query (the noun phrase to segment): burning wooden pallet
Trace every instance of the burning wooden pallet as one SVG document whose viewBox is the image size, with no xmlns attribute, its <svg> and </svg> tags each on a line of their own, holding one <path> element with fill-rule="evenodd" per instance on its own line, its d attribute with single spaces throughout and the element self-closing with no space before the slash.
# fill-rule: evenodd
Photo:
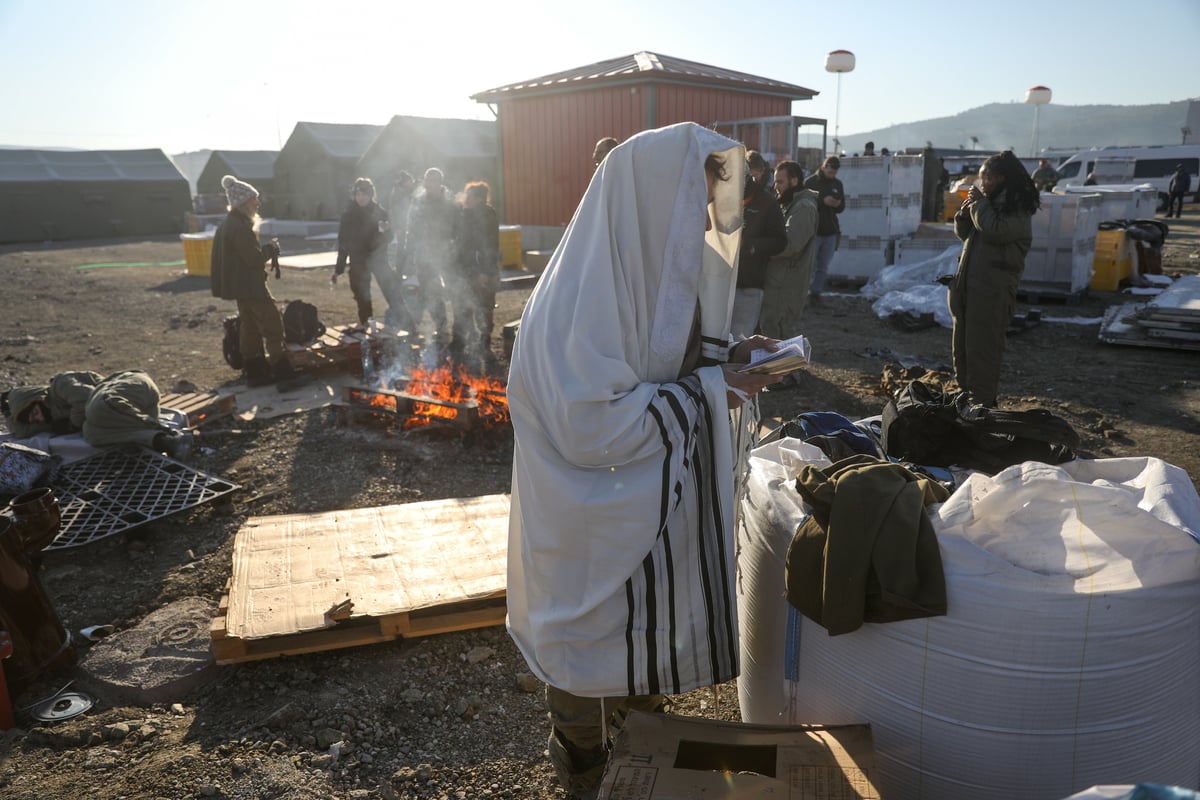
<svg viewBox="0 0 1200 800">
<path fill-rule="evenodd" d="M 459 430 L 506 427 L 510 424 L 505 387 L 496 379 L 471 375 L 461 369 L 455 370 L 448 367 L 441 367 L 431 370 L 418 369 L 408 378 L 373 386 L 347 386 L 343 388 L 343 401 L 352 413 L 367 413 L 397 418 L 407 427 L 437 424 L 449 425 Z"/>
<path fill-rule="evenodd" d="M 479 421 L 479 403 L 475 400 L 455 401 L 411 394 L 386 389 L 361 386 L 344 386 L 343 391 L 343 400 L 352 411 L 391 416 L 401 421 L 419 420 L 424 423 L 440 422 L 465 430 L 475 427 Z"/>
</svg>

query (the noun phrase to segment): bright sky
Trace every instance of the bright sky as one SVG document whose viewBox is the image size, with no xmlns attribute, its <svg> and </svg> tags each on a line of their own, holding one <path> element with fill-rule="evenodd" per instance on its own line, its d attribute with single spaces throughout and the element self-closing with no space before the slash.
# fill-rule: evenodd
<svg viewBox="0 0 1200 800">
<path fill-rule="evenodd" d="M 843 3 L 770 0 L 741 4 L 696 0 L 450 0 L 414 4 L 411 0 L 261 0 L 185 2 L 181 0 L 0 0 L 0 145 L 102 149 L 157 147 L 170 154 L 199 149 L 279 149 L 297 121 L 386 124 L 393 114 L 490 119 L 489 108 L 468 98 L 486 89 L 645 50 L 798 84 L 822 93 L 812 101 L 794 103 L 793 114 L 825 118 L 845 136 L 893 124 L 951 115 L 991 102 L 1022 102 L 1027 88 L 1039 84 L 1052 88 L 1054 103 L 1066 105 L 1166 103 L 1200 96 L 1200 81 L 1192 65 L 1200 38 L 1200 0 L 1008 0 L 1004 3 L 860 0 Z M 858 66 L 840 79 L 824 70 L 825 55 L 836 48 L 854 52 Z"/>
</svg>

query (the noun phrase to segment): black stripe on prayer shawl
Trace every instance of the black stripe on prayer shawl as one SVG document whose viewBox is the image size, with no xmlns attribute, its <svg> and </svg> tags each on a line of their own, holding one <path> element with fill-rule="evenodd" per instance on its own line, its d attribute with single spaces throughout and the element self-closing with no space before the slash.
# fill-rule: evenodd
<svg viewBox="0 0 1200 800">
<path fill-rule="evenodd" d="M 669 481 L 671 459 L 673 455 L 673 445 L 667 427 L 660 411 L 657 406 L 652 403 L 647 409 L 654 418 L 659 430 L 666 453 L 662 465 L 662 478 L 661 483 L 665 490 L 660 493 L 660 509 L 657 529 L 660 533 L 665 529 L 670 510 L 670 497 L 665 487 Z"/>
<path fill-rule="evenodd" d="M 664 555 L 668 584 L 672 588 L 667 597 L 668 604 L 669 656 L 670 680 L 673 688 L 670 693 L 679 693 L 681 684 L 678 657 L 674 633 L 678 625 L 675 597 L 675 580 L 674 563 L 671 545 L 670 531 L 666 530 L 663 535 Z"/>
<path fill-rule="evenodd" d="M 645 638 L 648 694 L 658 694 L 660 690 L 657 671 L 654 667 L 658 658 L 657 642 L 655 635 L 657 628 L 656 586 L 655 581 L 657 570 L 654 563 L 654 552 L 646 556 L 642 563 L 645 585 L 644 604 L 645 626 L 646 634 Z"/>
<path fill-rule="evenodd" d="M 656 665 L 657 659 L 657 643 L 655 639 L 655 569 L 653 563 L 654 552 L 652 551 L 643 559 L 642 568 L 645 585 L 645 641 L 648 694 L 660 693 Z M 660 497 L 660 509 L 657 529 L 659 538 L 666 533 L 666 522 L 671 509 L 670 495 L 667 486 L 670 476 L 670 464 L 674 451 L 668 428 L 660 410 L 653 403 L 647 408 L 657 423 L 666 453 L 663 463 Z M 637 663 L 634 633 L 638 616 L 638 605 L 632 576 L 626 580 L 626 592 L 628 611 L 626 630 L 627 654 L 627 684 L 629 695 L 639 694 L 637 686 Z"/>
<path fill-rule="evenodd" d="M 703 584 L 711 669 L 714 676 L 732 675 L 733 665 L 736 664 L 732 631 L 730 588 L 728 582 L 728 554 L 726 550 L 718 481 L 724 479 L 714 467 L 716 456 L 713 438 L 714 424 L 711 409 L 704 394 L 695 391 L 692 395 L 700 410 L 697 426 L 697 448 L 704 448 L 708 459 L 696 459 L 697 463 L 711 466 L 706 475 L 699 467 L 693 473 L 697 495 L 701 505 L 699 509 L 701 530 L 697 539 L 699 550 L 698 571 Z M 714 594 L 714 584 L 719 584 L 719 597 L 724 598 L 720 605 L 724 612 L 724 619 L 719 619 Z M 706 484 L 709 506 L 704 505 Z"/>
<path fill-rule="evenodd" d="M 628 613 L 625 635 L 627 651 L 627 694 L 632 695 L 636 694 L 634 651 L 634 640 L 633 633 L 634 627 L 635 603 L 632 578 L 626 580 L 625 585 Z"/>
<path fill-rule="evenodd" d="M 728 360 L 728 352 L 729 344 L 727 340 L 712 337 L 702 336 L 700 352 L 702 365 L 708 366 L 724 362 Z"/>
<path fill-rule="evenodd" d="M 707 486 L 711 495 L 717 491 L 720 478 L 709 466 L 715 459 L 712 440 L 712 412 L 695 376 L 663 387 L 658 394 L 660 401 L 648 407 L 660 430 L 667 454 L 661 490 L 659 542 L 643 561 L 641 575 L 630 576 L 625 583 L 625 598 L 629 616 L 625 626 L 626 680 L 630 694 L 680 692 L 686 679 L 693 685 L 702 673 L 707 680 L 731 679 L 736 662 L 732 649 L 732 621 L 727 576 L 728 556 L 720 524 L 714 524 L 711 509 L 721 510 L 719 497 L 705 501 L 701 489 Z M 700 639 L 690 634 L 686 639 L 693 643 L 708 642 L 700 651 L 692 651 L 695 665 L 685 678 L 679 673 L 678 634 L 678 591 L 670 529 L 666 525 L 673 509 L 667 498 L 682 499 L 683 480 L 670 487 L 669 464 L 677 449 L 672 444 L 672 431 L 675 437 L 684 432 L 685 477 L 694 482 L 701 527 L 700 536 L 685 530 L 687 540 L 698 542 L 694 566 L 704 594 L 704 630 Z M 718 586 L 726 613 L 720 620 L 711 592 Z M 700 667 L 707 655 L 708 673 Z M 707 458 L 697 458 L 699 446 Z M 643 621 L 643 633 L 638 633 L 638 621 Z M 638 683 L 640 667 L 646 670 Z M 662 652 L 661 642 L 666 642 L 666 652 Z M 709 575 L 716 569 L 720 575 Z"/>
<path fill-rule="evenodd" d="M 720 585 L 721 608 L 725 618 L 718 620 L 714 611 L 709 611 L 710 635 L 713 656 L 721 663 L 713 665 L 713 674 L 717 676 L 726 675 L 732 678 L 736 663 L 736 643 L 731 633 L 734 629 L 732 591 L 729 581 L 730 554 L 727 550 L 720 495 L 717 481 L 731 478 L 719 475 L 717 469 L 711 469 L 708 477 L 711 502 L 709 515 L 702 514 L 702 521 L 709 526 L 710 537 L 700 536 L 701 546 L 708 540 L 715 544 L 714 552 L 706 553 L 712 561 L 705 560 L 706 568 L 704 575 L 714 575 Z M 716 465 L 715 444 L 713 438 L 715 427 L 711 409 L 705 399 L 701 397 L 701 408 L 704 419 L 700 429 L 698 447 L 705 447 L 708 453 L 707 464 Z M 712 593 L 706 593 L 707 598 L 712 598 Z M 700 497 L 702 501 L 705 495 L 701 492 Z M 717 638 L 724 640 L 719 645 Z M 722 650 L 725 658 L 721 660 Z"/>
<path fill-rule="evenodd" d="M 680 429 L 686 432 L 683 460 L 685 474 L 692 472 L 698 465 L 693 455 L 695 451 L 700 417 L 705 414 L 706 402 L 697 378 L 689 377 L 671 386 L 671 392 L 660 389 L 659 395 L 665 398 L 674 413 Z M 671 553 L 669 530 L 665 530 L 663 538 L 668 576 L 672 592 L 668 595 L 669 609 L 669 620 L 670 664 L 672 693 L 679 693 L 681 685 L 678 657 L 676 631 L 678 627 L 673 557 Z M 682 391 L 702 412 L 693 419 L 689 416 L 675 393 Z M 682 499 L 683 487 L 681 478 L 673 488 L 677 502 Z"/>
<path fill-rule="evenodd" d="M 678 693 L 682 681 L 679 677 L 679 652 L 674 645 L 679 638 L 675 635 L 680 625 L 676 607 L 676 577 L 674 573 L 674 559 L 671 549 L 671 529 L 665 523 L 662 529 L 662 556 L 666 568 L 667 588 L 667 642 L 671 642 L 667 668 L 670 672 L 670 678 L 658 675 L 659 661 L 647 660 L 647 666 L 656 686 L 660 680 L 666 680 L 671 687 L 668 693 Z M 691 455 L 695 448 L 695 425 L 676 393 L 681 390 L 695 400 L 695 392 L 689 391 L 689 385 L 686 381 L 696 381 L 694 377 L 665 389 L 659 389 L 659 397 L 664 398 L 680 430 L 685 433 L 683 451 L 683 467 L 685 471 L 691 469 L 695 462 Z M 677 506 L 683 499 L 683 481 L 679 480 L 671 489 Z M 664 479 L 671 476 L 665 470 Z M 661 434 L 668 434 L 665 427 Z M 667 488 L 664 480 L 664 495 Z"/>
<path fill-rule="evenodd" d="M 658 395 L 664 398 L 676 420 L 679 430 L 685 432 L 685 443 L 682 455 L 682 466 L 684 473 L 691 469 L 692 463 L 691 454 L 694 450 L 695 426 L 682 406 L 678 397 L 672 393 L 660 389 Z M 682 481 L 677 481 L 674 487 L 674 497 L 677 504 L 681 500 L 682 494 Z M 684 384 L 679 385 L 694 401 L 698 399 L 694 392 L 690 392 Z M 664 462 L 664 470 L 669 466 L 669 460 Z M 670 476 L 664 471 L 664 479 Z M 667 517 L 661 521 L 665 524 Z"/>
</svg>

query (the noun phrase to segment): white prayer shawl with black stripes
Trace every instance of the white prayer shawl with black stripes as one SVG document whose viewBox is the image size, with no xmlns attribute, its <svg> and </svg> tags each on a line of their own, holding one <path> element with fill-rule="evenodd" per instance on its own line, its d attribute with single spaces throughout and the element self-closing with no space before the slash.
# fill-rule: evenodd
<svg viewBox="0 0 1200 800">
<path fill-rule="evenodd" d="M 726 360 L 741 217 L 744 152 L 739 144 L 699 126 L 687 123 L 636 135 L 611 152 L 600 166 L 524 311 L 511 364 L 508 398 L 516 436 L 508 557 L 508 629 L 538 678 L 581 697 L 676 693 L 729 680 L 738 673 L 734 571 L 734 460 L 725 381 L 718 363 Z M 712 230 L 706 232 L 707 183 L 703 163 L 711 152 L 723 155 L 729 179 L 715 185 Z M 681 375 L 697 320 L 701 365 Z"/>
</svg>

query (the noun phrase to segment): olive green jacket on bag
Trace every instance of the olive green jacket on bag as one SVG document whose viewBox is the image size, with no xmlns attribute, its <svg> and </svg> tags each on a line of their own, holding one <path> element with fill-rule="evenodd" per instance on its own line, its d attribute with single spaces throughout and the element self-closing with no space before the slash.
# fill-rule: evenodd
<svg viewBox="0 0 1200 800">
<path fill-rule="evenodd" d="M 944 576 L 937 539 L 924 506 L 945 500 L 950 494 L 941 484 L 916 475 L 899 464 L 864 455 L 854 455 L 823 469 L 804 466 L 796 482 L 796 488 L 813 514 L 801 524 L 790 545 L 786 558 L 786 597 L 790 604 L 834 635 L 855 631 L 865 622 L 890 622 L 945 614 L 947 609 Z"/>
</svg>

